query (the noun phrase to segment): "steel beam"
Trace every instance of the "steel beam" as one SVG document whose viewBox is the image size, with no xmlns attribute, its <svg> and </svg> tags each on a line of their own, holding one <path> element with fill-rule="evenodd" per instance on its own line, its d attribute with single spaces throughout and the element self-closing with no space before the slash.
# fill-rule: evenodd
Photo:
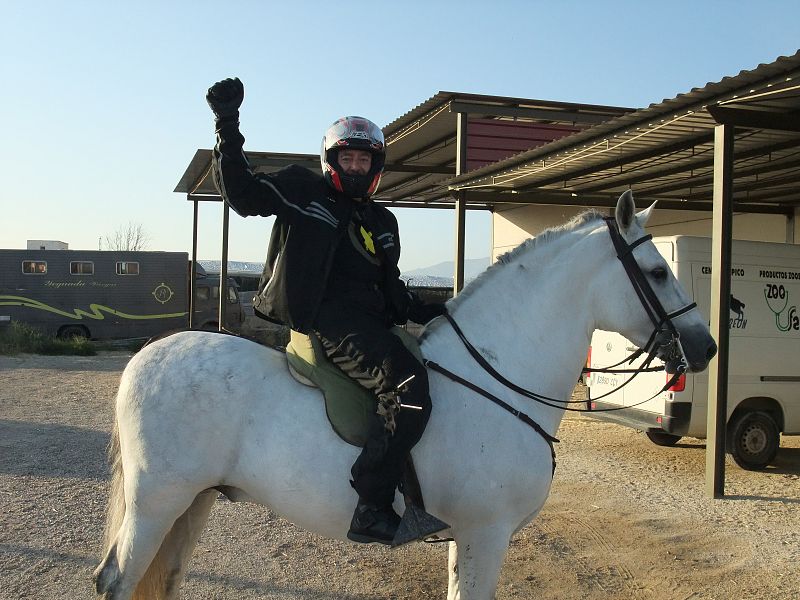
<svg viewBox="0 0 800 600">
<path fill-rule="evenodd" d="M 440 209 L 453 210 L 456 201 L 450 200 L 443 202 L 424 202 L 402 201 L 376 200 L 374 203 L 396 208 L 434 209 Z M 493 209 L 489 206 L 484 204 L 467 204 L 465 207 L 466 210 L 477 210 L 490 211 Z"/>
<path fill-rule="evenodd" d="M 800 111 L 782 110 L 767 110 L 750 107 L 746 108 L 733 108 L 729 106 L 720 106 L 708 106 L 707 110 L 717 123 L 741 127 L 785 131 L 800 132 Z"/>
<path fill-rule="evenodd" d="M 729 354 L 729 320 L 730 312 L 733 203 L 733 165 L 734 127 L 730 125 L 716 125 L 715 130 L 713 210 L 712 262 L 710 323 L 712 334 L 718 344 L 718 353 L 709 366 L 705 492 L 713 498 L 725 497 L 725 450 Z"/>
<path fill-rule="evenodd" d="M 480 192 L 476 190 L 466 190 L 466 201 L 472 204 L 482 204 L 486 206 L 500 206 L 504 204 L 517 205 L 555 205 L 610 208 L 616 206 L 617 198 L 617 193 L 603 193 L 585 194 L 559 190 L 547 190 L 536 192 L 513 193 L 503 192 Z M 636 194 L 637 201 L 658 201 L 658 209 L 712 212 L 713 207 L 712 202 L 695 200 L 690 202 L 655 197 L 645 193 Z M 773 214 L 788 215 L 793 209 L 777 205 L 739 202 L 734 202 L 733 207 L 736 213 Z"/>
<path fill-rule="evenodd" d="M 385 166 L 385 172 L 411 173 L 428 174 L 441 174 L 455 176 L 455 168 L 446 164 L 440 165 L 414 165 L 398 163 L 387 163 Z"/>
<path fill-rule="evenodd" d="M 194 201 L 203 201 L 222 202 L 222 197 L 217 194 L 191 194 L 191 193 L 187 195 L 187 200 Z"/>
<path fill-rule="evenodd" d="M 504 106 L 487 103 L 477 103 L 453 101 L 450 105 L 450 112 L 462 114 L 466 113 L 475 116 L 491 116 L 504 117 L 527 118 L 538 120 L 545 120 L 576 123 L 597 124 L 607 121 L 614 117 L 610 115 L 600 115 L 558 110 L 549 110 L 545 109 L 514 106 Z"/>
</svg>

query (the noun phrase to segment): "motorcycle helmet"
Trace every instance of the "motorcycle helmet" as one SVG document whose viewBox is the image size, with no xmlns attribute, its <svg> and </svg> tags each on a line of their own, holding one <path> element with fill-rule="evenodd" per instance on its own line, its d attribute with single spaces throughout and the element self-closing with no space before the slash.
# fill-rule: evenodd
<svg viewBox="0 0 800 600">
<path fill-rule="evenodd" d="M 328 128 L 322 140 L 321 157 L 322 174 L 331 187 L 353 198 L 368 198 L 377 190 L 385 164 L 385 145 L 383 133 L 379 127 L 367 119 L 355 116 L 347 116 L 339 119 Z M 343 172 L 338 163 L 338 152 L 342 149 L 353 149 L 369 151 L 372 155 L 371 168 L 366 175 L 349 175 Z"/>
</svg>

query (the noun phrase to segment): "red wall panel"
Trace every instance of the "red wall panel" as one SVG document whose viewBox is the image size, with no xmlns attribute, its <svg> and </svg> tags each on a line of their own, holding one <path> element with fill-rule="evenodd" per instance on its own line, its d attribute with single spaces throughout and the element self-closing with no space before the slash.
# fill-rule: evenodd
<svg viewBox="0 0 800 600">
<path fill-rule="evenodd" d="M 512 121 L 504 121 L 489 119 L 469 118 L 467 129 L 467 169 L 472 170 L 493 163 L 518 153 L 537 147 L 581 130 L 579 126 L 557 125 Z"/>
</svg>

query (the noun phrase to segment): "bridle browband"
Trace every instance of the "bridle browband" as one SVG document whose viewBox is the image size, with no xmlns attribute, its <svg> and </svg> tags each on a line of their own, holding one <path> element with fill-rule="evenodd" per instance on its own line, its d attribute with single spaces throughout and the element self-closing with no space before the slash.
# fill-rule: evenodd
<svg viewBox="0 0 800 600">
<path fill-rule="evenodd" d="M 621 262 L 644 309 L 654 326 L 653 332 L 645 345 L 629 357 L 611 367 L 602 369 L 587 369 L 583 371 L 616 372 L 635 372 L 633 376 L 613 390 L 600 398 L 618 390 L 632 380 L 636 374 L 644 371 L 663 370 L 663 367 L 649 368 L 650 364 L 660 350 L 669 354 L 667 358 L 678 358 L 675 353 L 679 353 L 682 364 L 667 384 L 653 396 L 641 402 L 648 401 L 674 384 L 677 378 L 687 369 L 679 339 L 680 335 L 671 321 L 697 307 L 693 302 L 671 313 L 667 313 L 632 254 L 636 247 L 652 239 L 652 235 L 648 234 L 629 244 L 624 240 L 613 217 L 605 217 L 605 221 L 618 258 Z M 526 389 L 510 381 L 496 370 L 467 338 L 452 316 L 446 311 L 444 316 L 469 353 L 482 369 L 507 388 L 519 394 L 549 407 L 578 412 L 586 412 L 582 409 L 570 408 L 566 405 L 582 401 L 564 400 L 548 397 Z M 555 471 L 555 454 L 553 443 L 559 441 L 526 414 L 514 408 L 496 396 L 433 361 L 426 359 L 423 363 L 428 367 L 490 400 L 531 427 L 546 440 L 550 447 Z M 622 369 L 615 371 L 611 369 L 626 361 L 630 363 L 646 351 L 649 357 L 639 369 Z M 659 334 L 669 333 L 670 339 L 659 345 Z M 601 409 L 597 412 L 629 408 L 634 405 L 619 408 Z"/>
</svg>

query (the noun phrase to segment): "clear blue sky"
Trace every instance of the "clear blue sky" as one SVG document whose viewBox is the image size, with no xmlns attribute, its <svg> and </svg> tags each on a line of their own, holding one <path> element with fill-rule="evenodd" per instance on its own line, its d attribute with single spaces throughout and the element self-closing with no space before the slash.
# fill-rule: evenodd
<svg viewBox="0 0 800 600">
<path fill-rule="evenodd" d="M 203 95 L 213 81 L 238 75 L 247 86 L 241 121 L 249 150 L 316 153 L 324 129 L 343 114 L 361 114 L 384 126 L 441 90 L 576 102 L 641 107 L 797 51 L 800 46 L 800 4 L 799 0 L 627 2 L 451 1 L 206 2 L 140 2 L 7 0 L 3 4 L 3 34 L 0 38 L 0 112 L 2 116 L 0 248 L 23 248 L 27 239 L 58 239 L 69 243 L 71 249 L 97 248 L 98 240 L 130 222 L 141 224 L 151 238 L 150 249 L 191 251 L 191 204 L 173 190 L 197 148 L 213 146 L 213 123 Z M 451 259 L 453 250 L 453 221 L 449 211 L 396 210 L 401 226 L 404 271 Z M 272 220 L 233 216 L 230 258 L 262 261 Z M 201 208 L 200 259 L 219 257 L 221 207 L 208 203 Z M 467 258 L 489 256 L 490 224 L 487 213 L 468 217 Z"/>
</svg>

